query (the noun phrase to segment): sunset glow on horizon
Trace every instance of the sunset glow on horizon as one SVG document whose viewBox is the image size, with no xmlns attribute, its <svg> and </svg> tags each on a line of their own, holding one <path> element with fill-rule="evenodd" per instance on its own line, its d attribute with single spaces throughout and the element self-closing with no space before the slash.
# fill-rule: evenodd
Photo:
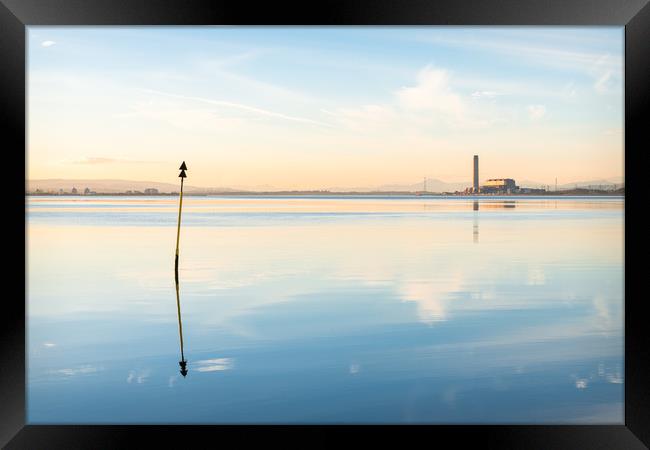
<svg viewBox="0 0 650 450">
<path fill-rule="evenodd" d="M 421 182 L 424 177 L 455 183 L 471 181 L 472 155 L 481 155 L 481 179 L 505 177 L 548 184 L 620 178 L 624 177 L 623 105 L 623 27 L 90 27 L 29 27 L 28 32 L 28 116 L 27 179 L 121 179 L 175 183 L 179 161 L 188 161 L 188 185 L 206 187 L 298 189 L 356 188 Z"/>
</svg>

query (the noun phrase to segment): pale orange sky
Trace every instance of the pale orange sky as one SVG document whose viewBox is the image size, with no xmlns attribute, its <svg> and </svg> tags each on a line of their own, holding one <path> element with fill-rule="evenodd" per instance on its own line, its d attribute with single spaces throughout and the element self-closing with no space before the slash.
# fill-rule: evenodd
<svg viewBox="0 0 650 450">
<path fill-rule="evenodd" d="M 424 176 L 450 182 L 471 181 L 471 155 L 480 154 L 480 180 L 498 177 L 565 183 L 623 176 L 622 28 L 530 28 L 430 27 L 361 29 L 352 27 L 280 29 L 245 27 L 238 29 L 203 27 L 199 29 L 167 27 L 111 28 L 29 27 L 27 178 L 122 179 L 175 182 L 180 161 L 185 160 L 189 167 L 188 185 L 211 187 L 267 185 L 283 189 L 318 189 L 334 187 L 370 187 L 384 184 L 420 182 Z"/>
</svg>

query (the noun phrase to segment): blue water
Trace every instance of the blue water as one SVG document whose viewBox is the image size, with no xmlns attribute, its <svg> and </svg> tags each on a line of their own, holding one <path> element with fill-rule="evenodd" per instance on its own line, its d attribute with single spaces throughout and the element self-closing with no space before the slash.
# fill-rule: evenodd
<svg viewBox="0 0 650 450">
<path fill-rule="evenodd" d="M 184 198 L 180 252 L 180 302 L 187 376 L 179 374 L 180 338 L 173 269 L 178 197 L 31 197 L 27 199 L 28 422 L 33 424 L 248 423 L 623 423 L 623 296 L 624 200 L 618 197 L 515 197 L 465 198 L 357 196 L 191 197 Z"/>
</svg>

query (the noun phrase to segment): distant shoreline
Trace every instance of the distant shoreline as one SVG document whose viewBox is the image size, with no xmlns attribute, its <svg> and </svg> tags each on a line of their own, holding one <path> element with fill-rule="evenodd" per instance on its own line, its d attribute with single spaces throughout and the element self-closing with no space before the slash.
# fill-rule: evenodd
<svg viewBox="0 0 650 450">
<path fill-rule="evenodd" d="M 572 190 L 538 192 L 534 193 L 489 194 L 469 194 L 461 192 L 446 192 L 442 193 L 395 191 L 361 192 L 302 191 L 255 192 L 251 191 L 227 192 L 193 193 L 184 193 L 184 196 L 197 196 L 201 197 L 216 196 L 229 196 L 233 197 L 250 196 L 336 196 L 365 196 L 369 197 L 384 196 L 406 196 L 418 198 L 427 197 L 460 197 L 479 198 L 502 197 L 559 196 L 600 196 L 625 197 L 624 189 L 606 190 L 570 189 Z M 109 196 L 132 197 L 176 197 L 180 194 L 176 192 L 151 194 L 137 193 L 111 193 L 77 194 L 65 193 L 61 194 L 55 193 L 36 193 L 32 192 L 25 195 L 32 197 L 98 197 Z"/>
</svg>

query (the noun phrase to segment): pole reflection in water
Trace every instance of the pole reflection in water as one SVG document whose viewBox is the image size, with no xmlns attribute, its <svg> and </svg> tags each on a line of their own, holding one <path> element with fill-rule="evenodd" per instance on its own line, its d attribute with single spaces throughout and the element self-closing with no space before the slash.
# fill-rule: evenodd
<svg viewBox="0 0 650 450">
<path fill-rule="evenodd" d="M 179 286 L 178 277 L 178 268 L 175 270 L 176 280 L 175 286 L 176 290 L 177 309 L 179 330 L 180 343 L 181 361 L 179 361 L 180 368 L 180 372 L 184 377 L 187 375 L 188 371 L 186 367 L 187 363 L 184 357 L 183 333 L 182 328 L 182 324 L 180 304 Z"/>
</svg>

